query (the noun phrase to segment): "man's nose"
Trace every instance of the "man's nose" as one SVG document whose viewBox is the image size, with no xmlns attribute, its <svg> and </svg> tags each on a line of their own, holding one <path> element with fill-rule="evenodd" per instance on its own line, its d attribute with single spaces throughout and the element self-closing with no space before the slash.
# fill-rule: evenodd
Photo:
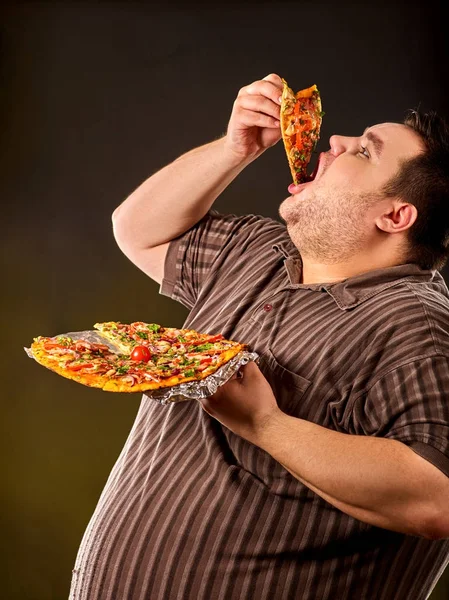
<svg viewBox="0 0 449 600">
<path fill-rule="evenodd" d="M 331 154 L 336 157 L 338 156 L 347 150 L 353 138 L 345 136 L 334 135 L 330 137 L 329 142 L 331 150 Z"/>
</svg>

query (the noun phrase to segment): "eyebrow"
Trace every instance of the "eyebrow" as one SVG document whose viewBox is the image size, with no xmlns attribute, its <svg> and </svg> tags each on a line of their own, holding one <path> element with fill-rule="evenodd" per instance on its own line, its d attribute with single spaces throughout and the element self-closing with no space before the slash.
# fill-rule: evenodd
<svg viewBox="0 0 449 600">
<path fill-rule="evenodd" d="M 371 132 L 366 133 L 368 128 L 367 127 L 363 133 L 366 136 L 367 140 L 371 142 L 374 148 L 374 149 L 378 159 L 382 153 L 384 147 L 384 143 L 382 139 L 378 137 L 375 133 Z"/>
</svg>

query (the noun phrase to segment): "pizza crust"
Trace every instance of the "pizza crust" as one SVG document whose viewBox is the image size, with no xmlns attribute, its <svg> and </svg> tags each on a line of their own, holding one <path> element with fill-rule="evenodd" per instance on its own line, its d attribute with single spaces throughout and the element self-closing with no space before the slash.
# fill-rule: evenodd
<svg viewBox="0 0 449 600">
<path fill-rule="evenodd" d="M 59 361 L 50 357 L 43 347 L 39 342 L 33 342 L 31 345 L 32 354 L 36 361 L 43 366 L 66 378 L 90 387 L 94 387 L 102 389 L 109 379 L 103 375 L 93 374 L 83 374 L 77 371 L 73 372 L 67 369 L 62 365 L 60 359 Z"/>
</svg>

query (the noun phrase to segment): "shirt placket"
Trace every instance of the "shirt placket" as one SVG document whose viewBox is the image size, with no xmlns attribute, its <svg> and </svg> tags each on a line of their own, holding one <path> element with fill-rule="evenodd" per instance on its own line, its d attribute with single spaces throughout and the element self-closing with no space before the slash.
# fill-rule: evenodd
<svg viewBox="0 0 449 600">
<path fill-rule="evenodd" d="M 298 288 L 300 277 L 300 270 L 297 259 L 288 256 L 283 249 L 279 248 L 285 258 L 283 265 L 285 270 L 286 277 L 281 285 L 275 289 L 260 302 L 253 311 L 250 320 L 254 323 L 266 318 L 271 313 L 272 317 L 285 301 L 285 293 Z"/>
</svg>

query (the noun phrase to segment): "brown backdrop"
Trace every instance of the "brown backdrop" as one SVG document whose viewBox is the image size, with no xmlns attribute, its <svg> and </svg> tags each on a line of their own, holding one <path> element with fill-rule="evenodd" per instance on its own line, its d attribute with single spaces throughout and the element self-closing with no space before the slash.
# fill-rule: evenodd
<svg viewBox="0 0 449 600">
<path fill-rule="evenodd" d="M 144 179 L 188 149 L 215 139 L 224 132 L 238 88 L 275 71 L 297 88 L 319 84 L 326 113 L 319 150 L 326 150 L 332 133 L 355 135 L 376 122 L 401 120 L 406 109 L 420 104 L 448 115 L 446 64 L 448 55 L 441 9 L 436 2 L 360 6 L 318 1 L 310 2 L 211 5 L 129 2 L 15 3 L 1 7 L 0 172 L 3 252 L 2 319 L 2 433 L 4 469 L 2 501 L 3 561 L 2 596 L 11 600 L 58 600 L 67 597 L 73 562 L 81 538 L 109 472 L 124 443 L 136 413 L 140 395 L 108 394 L 61 379 L 28 359 L 22 349 L 36 336 L 86 329 L 99 320 L 145 320 L 180 327 L 187 311 L 158 293 L 158 287 L 126 259 L 117 248 L 112 235 L 111 212 Z M 290 176 L 282 146 L 276 146 L 247 169 L 216 202 L 219 210 L 238 213 L 258 213 L 277 218 L 277 206 L 286 197 Z M 432 600 L 447 598 L 449 587 L 446 576 L 432 595 Z"/>
</svg>

